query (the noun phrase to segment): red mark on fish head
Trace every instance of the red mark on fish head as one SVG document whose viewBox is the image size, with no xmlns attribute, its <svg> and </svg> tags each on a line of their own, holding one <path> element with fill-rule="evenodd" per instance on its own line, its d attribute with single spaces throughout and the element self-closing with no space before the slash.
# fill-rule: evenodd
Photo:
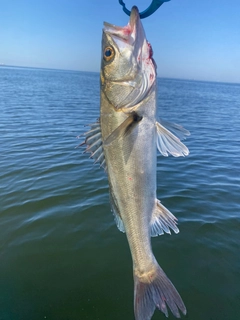
<svg viewBox="0 0 240 320">
<path fill-rule="evenodd" d="M 132 30 L 130 25 L 126 25 L 128 26 L 123 27 L 122 31 L 125 36 L 129 36 L 131 34 Z"/>
<path fill-rule="evenodd" d="M 157 66 L 155 60 L 152 58 L 153 65 L 155 69 L 156 70 L 157 70 Z"/>
<path fill-rule="evenodd" d="M 148 46 L 149 54 L 148 52 L 149 56 L 149 59 L 152 59 L 153 53 L 152 47 L 150 43 L 148 42 L 147 41 Z"/>
</svg>

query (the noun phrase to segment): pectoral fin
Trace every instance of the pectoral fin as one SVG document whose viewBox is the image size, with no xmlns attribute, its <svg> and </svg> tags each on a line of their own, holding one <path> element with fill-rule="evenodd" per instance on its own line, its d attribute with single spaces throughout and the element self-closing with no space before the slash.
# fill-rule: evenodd
<svg viewBox="0 0 240 320">
<path fill-rule="evenodd" d="M 188 148 L 181 142 L 179 138 L 172 133 L 162 125 L 158 122 L 156 122 L 157 134 L 157 147 L 159 151 L 163 156 L 167 156 L 170 154 L 176 157 L 182 156 L 186 156 L 190 153 L 189 152 Z M 178 132 L 178 135 L 180 135 L 180 131 L 184 136 L 188 134 L 189 134 L 189 132 L 180 126 L 173 124 L 172 127 L 172 131 Z"/>
<path fill-rule="evenodd" d="M 115 139 L 119 139 L 120 137 L 124 137 L 130 133 L 133 129 L 142 119 L 141 115 L 140 117 L 135 111 L 131 113 L 128 118 L 125 119 L 113 132 L 106 138 L 104 142 L 104 146 L 109 146 Z"/>
<path fill-rule="evenodd" d="M 159 200 L 156 199 L 156 204 L 155 209 L 152 216 L 150 224 L 151 224 L 151 236 L 154 237 L 161 235 L 165 233 L 171 234 L 170 228 L 171 229 L 176 233 L 179 233 L 179 230 L 177 226 L 177 218 L 166 208 L 161 204 Z"/>
</svg>

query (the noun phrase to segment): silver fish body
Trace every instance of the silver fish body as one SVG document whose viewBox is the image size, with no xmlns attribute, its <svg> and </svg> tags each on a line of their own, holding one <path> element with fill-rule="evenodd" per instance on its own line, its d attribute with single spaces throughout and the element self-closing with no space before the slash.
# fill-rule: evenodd
<svg viewBox="0 0 240 320">
<path fill-rule="evenodd" d="M 91 130 L 86 133 L 87 151 L 91 152 L 93 157 L 104 166 L 108 176 L 111 206 L 118 228 L 126 233 L 133 261 L 134 287 L 134 308 L 136 320 L 150 320 L 157 306 L 167 317 L 168 313 L 167 305 L 176 317 L 180 317 L 179 309 L 186 315 L 186 309 L 180 296 L 157 262 L 153 254 L 151 246 L 151 236 L 156 236 L 165 232 L 170 233 L 170 228 L 178 234 L 176 219 L 156 198 L 156 151 L 157 147 L 163 155 L 171 154 L 175 156 L 188 155 L 188 149 L 181 143 L 179 139 L 157 121 L 156 88 L 156 66 L 152 56 L 152 49 L 146 39 L 137 8 L 133 7 L 131 13 L 129 24 L 123 28 L 105 23 L 102 42 L 101 93 L 100 124 L 93 124 Z M 169 125 L 170 130 L 182 137 L 189 133 L 179 125 Z"/>
</svg>

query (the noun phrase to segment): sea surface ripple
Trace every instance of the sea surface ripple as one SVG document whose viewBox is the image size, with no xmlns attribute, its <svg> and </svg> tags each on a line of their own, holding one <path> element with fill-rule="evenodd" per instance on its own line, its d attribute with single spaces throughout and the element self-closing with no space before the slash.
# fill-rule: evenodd
<svg viewBox="0 0 240 320">
<path fill-rule="evenodd" d="M 115 226 L 109 203 L 107 178 L 104 172 L 83 152 L 84 148 L 75 148 L 84 140 L 75 138 L 88 129 L 87 125 L 96 121 L 99 116 L 99 74 L 93 73 L 21 68 L 6 68 L 0 67 L 0 109 L 1 113 L 0 128 L 0 259 L 0 319 L 7 320 L 32 319 L 71 320 L 112 320 L 133 319 L 133 292 L 132 263 L 126 238 Z M 166 235 L 153 239 L 153 250 L 160 264 L 178 289 L 188 309 L 187 320 L 240 320 L 240 198 L 239 194 L 240 178 L 240 84 L 192 81 L 160 78 L 158 82 L 158 102 L 159 116 L 165 120 L 181 124 L 192 133 L 185 142 L 191 154 L 184 158 L 163 157 L 159 155 L 157 165 L 158 198 L 177 217 L 180 231 L 178 235 Z M 163 315 L 156 311 L 153 319 L 164 319 Z"/>
</svg>

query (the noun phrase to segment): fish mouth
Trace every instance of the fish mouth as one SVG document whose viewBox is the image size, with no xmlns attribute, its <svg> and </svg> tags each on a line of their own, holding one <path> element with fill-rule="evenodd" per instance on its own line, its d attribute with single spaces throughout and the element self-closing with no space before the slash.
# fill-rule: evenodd
<svg viewBox="0 0 240 320">
<path fill-rule="evenodd" d="M 143 39 L 145 38 L 145 34 L 141 21 L 138 8 L 135 6 L 134 5 L 131 11 L 130 17 L 129 24 L 132 30 L 132 36 L 135 40 L 135 42 L 137 38 L 141 38 Z"/>
<path fill-rule="evenodd" d="M 140 17 L 138 8 L 135 6 L 133 6 L 131 10 L 130 19 L 129 23 L 133 26 L 136 25 L 137 22 L 140 21 Z"/>
<path fill-rule="evenodd" d="M 135 6 L 132 7 L 128 25 L 124 27 L 120 27 L 106 22 L 104 22 L 104 27 L 103 31 L 111 36 L 117 44 L 119 46 L 121 45 L 119 41 L 124 41 L 122 42 L 127 43 L 130 45 L 136 45 L 137 41 L 140 45 L 144 41 L 145 37 L 145 33 L 141 22 L 138 8 Z"/>
</svg>

